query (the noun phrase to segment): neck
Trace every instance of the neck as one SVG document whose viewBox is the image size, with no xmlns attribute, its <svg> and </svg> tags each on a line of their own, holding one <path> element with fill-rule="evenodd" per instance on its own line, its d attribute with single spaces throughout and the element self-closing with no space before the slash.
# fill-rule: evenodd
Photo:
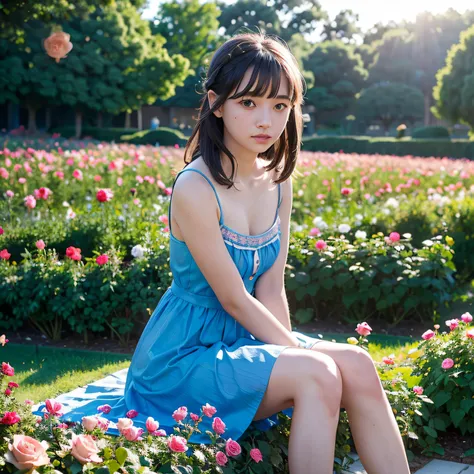
<svg viewBox="0 0 474 474">
<path fill-rule="evenodd" d="M 243 147 L 232 139 L 225 139 L 230 135 L 224 135 L 224 143 L 235 158 L 237 165 L 235 171 L 235 184 L 240 184 L 246 186 L 256 184 L 256 180 L 260 177 L 263 169 L 261 164 L 261 160 L 256 152 Z M 221 155 L 221 164 L 226 175 L 230 177 L 232 172 L 232 167 L 230 158 L 222 152 Z"/>
</svg>

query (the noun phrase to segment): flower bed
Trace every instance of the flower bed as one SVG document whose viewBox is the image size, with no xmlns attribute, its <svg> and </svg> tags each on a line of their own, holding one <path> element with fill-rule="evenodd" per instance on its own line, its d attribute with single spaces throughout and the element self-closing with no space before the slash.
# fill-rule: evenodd
<svg viewBox="0 0 474 474">
<path fill-rule="evenodd" d="M 14 392 L 18 385 L 10 379 L 15 375 L 14 368 L 2 361 L 0 407 L 0 462 L 9 473 L 19 469 L 28 469 L 30 473 L 125 472 L 216 472 L 229 473 L 233 472 L 280 473 L 288 472 L 288 439 L 292 420 L 283 412 L 273 416 L 271 422 L 254 422 L 239 441 L 225 438 L 226 422 L 217 416 L 218 408 L 204 403 L 197 412 L 190 411 L 190 407 L 177 407 L 173 414 L 176 423 L 173 433 L 167 433 L 159 427 L 159 420 L 148 417 L 145 430 L 134 426 L 133 419 L 138 413 L 132 408 L 117 423 L 119 437 L 106 434 L 110 423 L 106 416 L 110 409 L 108 405 L 99 406 L 97 415 L 84 417 L 81 423 L 65 423 L 61 421 L 62 405 L 55 400 L 47 399 L 41 416 L 32 413 L 33 401 L 29 400 L 22 404 L 15 400 Z M 419 346 L 405 354 L 387 354 L 377 366 L 381 380 L 395 416 L 410 459 L 414 458 L 414 450 L 424 454 L 443 453 L 443 449 L 437 441 L 437 431 L 446 429 L 451 425 L 463 433 L 474 434 L 474 372 L 472 362 L 474 355 L 474 328 L 471 324 L 473 319 L 468 312 L 457 318 L 444 322 L 450 331 L 439 332 L 439 325 L 423 333 Z M 341 410 L 336 442 L 335 472 L 340 472 L 353 462 L 348 455 L 353 446 L 346 411 Z M 188 442 L 193 431 L 198 429 L 204 417 L 212 418 L 212 430 L 206 431 L 210 438 L 210 444 L 194 445 Z M 349 338 L 347 342 L 367 349 L 368 339 L 372 330 L 364 321 L 355 328 L 358 336 Z M 4 346 L 9 340 L 2 334 L 0 342 Z M 464 456 L 474 456 L 474 450 L 469 450 Z"/>
</svg>

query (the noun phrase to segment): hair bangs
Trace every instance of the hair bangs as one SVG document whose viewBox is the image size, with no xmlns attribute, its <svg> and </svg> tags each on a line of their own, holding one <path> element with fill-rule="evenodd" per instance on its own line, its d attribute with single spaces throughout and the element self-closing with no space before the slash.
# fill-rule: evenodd
<svg viewBox="0 0 474 474">
<path fill-rule="evenodd" d="M 253 67 L 252 73 L 248 83 L 243 90 L 227 98 L 230 99 L 236 99 L 243 96 L 264 97 L 270 86 L 270 91 L 269 98 L 275 98 L 278 94 L 281 81 L 281 74 L 282 70 L 281 65 L 270 55 L 266 54 L 256 58 L 247 68 Z M 236 87 L 237 91 L 242 81 L 242 77 L 241 77 Z M 255 85 L 254 89 L 251 88 Z"/>
</svg>

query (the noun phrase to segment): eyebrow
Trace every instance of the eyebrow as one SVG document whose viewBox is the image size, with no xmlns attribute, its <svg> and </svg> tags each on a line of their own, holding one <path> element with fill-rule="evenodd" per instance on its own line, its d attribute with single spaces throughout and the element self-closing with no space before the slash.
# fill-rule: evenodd
<svg viewBox="0 0 474 474">
<path fill-rule="evenodd" d="M 287 95 L 278 95 L 274 97 L 271 98 L 274 99 L 288 99 L 286 100 L 291 101 L 291 98 Z M 254 97 L 249 93 L 243 96 L 247 96 Z"/>
</svg>

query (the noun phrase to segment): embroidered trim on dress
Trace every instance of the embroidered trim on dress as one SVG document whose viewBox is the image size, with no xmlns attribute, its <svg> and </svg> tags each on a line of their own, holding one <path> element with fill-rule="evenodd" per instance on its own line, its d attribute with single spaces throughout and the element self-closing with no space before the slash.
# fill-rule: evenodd
<svg viewBox="0 0 474 474">
<path fill-rule="evenodd" d="M 244 247 L 250 247 L 254 248 L 271 242 L 275 236 L 279 233 L 280 229 L 280 216 L 278 216 L 277 220 L 273 226 L 268 230 L 262 234 L 253 236 L 251 235 L 244 235 L 233 231 L 227 227 L 221 225 L 221 230 L 224 240 L 237 244 Z"/>
</svg>

